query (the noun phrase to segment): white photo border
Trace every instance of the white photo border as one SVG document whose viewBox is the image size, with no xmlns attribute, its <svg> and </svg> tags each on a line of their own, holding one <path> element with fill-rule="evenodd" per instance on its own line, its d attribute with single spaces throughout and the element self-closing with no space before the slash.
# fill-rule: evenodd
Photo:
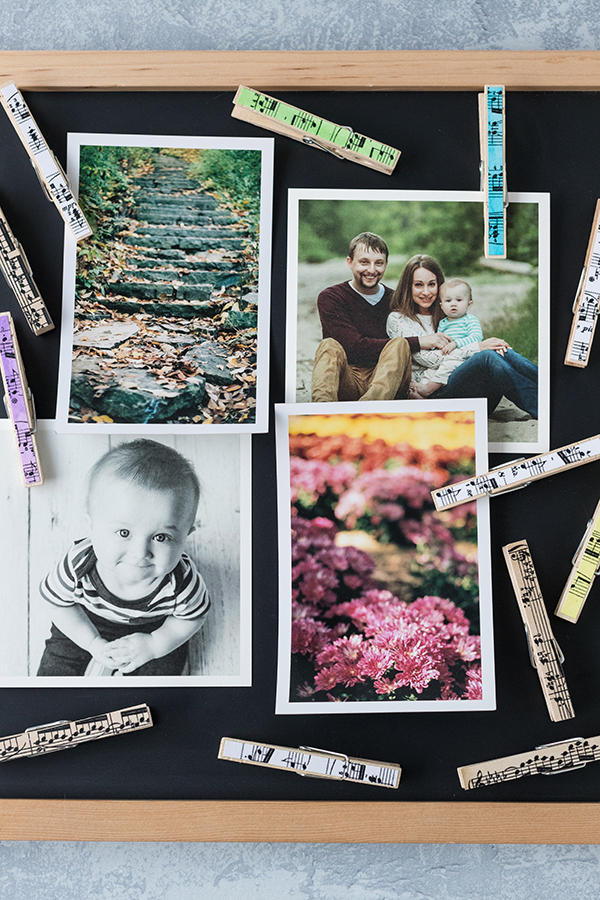
<svg viewBox="0 0 600 900">
<path fill-rule="evenodd" d="M 477 191 L 435 191 L 289 188 L 288 195 L 287 305 L 285 397 L 288 404 L 296 401 L 297 375 L 298 285 L 298 241 L 299 201 L 312 199 L 390 201 L 450 201 L 483 202 L 485 193 Z M 538 367 L 539 371 L 538 400 L 539 411 L 537 440 L 525 442 L 489 442 L 488 451 L 496 453 L 542 453 L 550 451 L 550 193 L 508 192 L 508 203 L 536 203 L 538 207 L 538 242 L 539 260 L 538 283 Z M 483 234 L 482 230 L 482 256 L 483 252 Z"/>
<path fill-rule="evenodd" d="M 68 422 L 68 415 L 70 398 L 75 302 L 75 286 L 77 251 L 77 242 L 69 230 L 65 229 L 63 265 L 63 293 L 56 426 L 58 433 L 172 434 L 183 433 L 262 433 L 268 431 L 269 411 L 269 356 L 274 150 L 274 138 L 252 138 L 81 133 L 72 132 L 67 134 L 67 173 L 74 196 L 78 198 L 80 150 L 84 146 L 154 147 L 184 149 L 225 149 L 238 150 L 249 149 L 261 151 L 261 176 L 257 350 L 256 377 L 256 414 L 254 423 L 210 424 L 183 424 L 175 423 L 153 424 L 96 422 L 92 424 Z"/>
<path fill-rule="evenodd" d="M 235 674 L 201 675 L 108 677 L 104 676 L 49 676 L 0 674 L 0 687 L 52 688 L 59 687 L 120 688 L 137 689 L 141 687 L 219 687 L 252 687 L 252 517 L 251 504 L 252 450 L 251 435 L 213 435 L 206 439 L 215 445 L 215 458 L 222 459 L 217 446 L 220 439 L 239 442 L 239 584 L 232 586 L 239 598 L 239 621 L 237 625 L 239 649 L 236 659 L 238 670 Z M 31 640 L 30 605 L 46 603 L 38 595 L 39 579 L 32 580 L 30 559 L 34 554 L 34 548 L 26 546 L 32 530 L 34 495 L 46 491 L 54 483 L 54 489 L 66 493 L 73 492 L 78 486 L 71 481 L 65 485 L 55 470 L 63 465 L 65 475 L 72 472 L 72 438 L 56 432 L 54 420 L 38 420 L 39 445 L 47 434 L 51 451 L 46 457 L 40 454 L 45 483 L 30 489 L 23 486 L 17 450 L 12 428 L 7 420 L 0 420 L 0 454 L 3 486 L 0 491 L 5 498 L 5 515 L 0 529 L 12 571 L 22 569 L 16 580 L 27 594 L 24 600 L 28 605 L 27 622 L 12 633 L 5 613 L 3 617 L 4 627 L 4 665 L 14 642 L 26 641 L 29 648 Z M 187 440 L 202 441 L 201 435 L 179 435 Z M 59 521 L 58 504 L 52 505 L 52 515 Z M 81 441 L 101 439 L 103 435 L 90 435 Z M 1 605 L 7 602 L 7 587 L 5 583 Z M 159 440 L 177 436 L 163 434 L 154 438 Z M 83 500 L 75 498 L 73 504 L 81 503 L 83 513 Z M 15 508 L 21 509 L 21 516 L 15 516 Z M 70 534 L 69 541 L 78 536 Z M 79 474 L 83 478 L 83 465 Z"/>
<path fill-rule="evenodd" d="M 482 700 L 436 700 L 341 703 L 290 701 L 292 572 L 290 527 L 291 509 L 289 437 L 289 419 L 293 416 L 367 415 L 422 412 L 473 411 L 475 415 L 475 461 L 477 474 L 484 474 L 487 469 L 487 404 L 483 398 L 469 400 L 384 401 L 366 404 L 358 402 L 331 403 L 275 404 L 277 472 L 279 551 L 279 625 L 276 703 L 276 715 L 348 714 L 408 712 L 415 713 L 483 711 L 496 710 L 494 654 L 489 497 L 477 501 L 477 531 L 482 680 Z"/>
</svg>

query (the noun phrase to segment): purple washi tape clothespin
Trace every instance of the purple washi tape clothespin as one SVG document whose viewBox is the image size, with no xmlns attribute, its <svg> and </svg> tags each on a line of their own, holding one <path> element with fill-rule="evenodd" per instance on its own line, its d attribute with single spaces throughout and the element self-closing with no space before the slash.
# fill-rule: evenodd
<svg viewBox="0 0 600 900">
<path fill-rule="evenodd" d="M 11 313 L 0 313 L 0 361 L 5 392 L 4 401 L 7 413 L 12 422 L 18 446 L 24 484 L 28 487 L 44 483 L 35 440 L 35 415 L 31 393 L 27 384 Z"/>
</svg>

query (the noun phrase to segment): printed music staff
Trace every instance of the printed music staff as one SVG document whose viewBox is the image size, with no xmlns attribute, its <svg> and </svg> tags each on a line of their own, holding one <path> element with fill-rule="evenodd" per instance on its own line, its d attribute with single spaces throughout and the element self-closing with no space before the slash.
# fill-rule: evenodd
<svg viewBox="0 0 600 900">
<path fill-rule="evenodd" d="M 53 201 L 77 241 L 84 239 L 91 235 L 92 231 L 71 191 L 67 178 L 55 156 L 49 149 L 22 96 L 14 82 L 0 86 L 0 101 L 19 136 L 32 162 L 42 185 L 49 199 Z"/>
<path fill-rule="evenodd" d="M 0 738 L 0 762 L 7 761 L 23 757 L 31 757 L 74 747 L 81 743 L 153 727 L 150 709 L 145 703 L 135 707 L 118 710 L 75 721 L 60 721 L 30 728 L 23 733 Z"/>
<path fill-rule="evenodd" d="M 401 776 L 401 767 L 396 764 L 354 758 L 313 748 L 300 748 L 296 749 L 275 745 L 246 742 L 239 739 L 224 737 L 221 741 L 218 756 L 221 759 L 287 771 L 291 771 L 304 776 L 340 780 L 391 788 L 398 788 Z"/>
<path fill-rule="evenodd" d="M 7 413 L 11 421 L 16 439 L 24 484 L 28 487 L 43 484 L 43 477 L 35 437 L 36 424 L 32 397 L 25 374 L 13 320 L 11 313 L 0 313 L 0 364 L 5 393 L 4 400 Z"/>
<path fill-rule="evenodd" d="M 555 610 L 555 615 L 573 623 L 577 622 L 599 570 L 600 566 L 600 503 L 599 501 L 587 526 L 583 537 L 572 561 L 572 569 Z"/>
<path fill-rule="evenodd" d="M 437 510 L 447 509 L 484 496 L 498 494 L 518 488 L 524 487 L 532 482 L 575 467 L 600 459 L 600 434 L 587 439 L 529 459 L 514 461 L 485 473 L 430 492 Z"/>
<path fill-rule="evenodd" d="M 340 126 L 269 96 L 244 86 L 240 86 L 233 100 L 234 106 L 231 116 L 286 136 L 330 153 L 341 159 L 347 159 L 390 175 L 393 171 L 401 154 L 399 150 L 367 137 L 354 131 L 349 126 Z"/>
<path fill-rule="evenodd" d="M 573 306 L 573 320 L 568 341 L 564 364 L 583 368 L 587 366 L 596 327 L 600 301 L 600 199 L 597 201 L 582 274 L 577 290 Z"/>
<path fill-rule="evenodd" d="M 600 735 L 587 739 L 577 738 L 540 745 L 533 751 L 495 759 L 458 768 L 457 772 L 461 786 L 465 791 L 536 775 L 550 775 L 584 768 L 588 763 L 600 761 Z M 551 747 L 551 752 L 541 753 L 535 751 L 549 751 Z"/>
<path fill-rule="evenodd" d="M 22 247 L 13 234 L 1 208 L 0 209 L 0 267 L 6 280 L 16 297 L 26 320 L 34 334 L 40 335 L 54 328 L 52 320 L 32 276 L 32 272 Z"/>
<path fill-rule="evenodd" d="M 503 551 L 521 615 L 526 630 L 532 664 L 536 668 L 551 720 L 555 722 L 569 719 L 575 716 L 561 663 L 561 654 L 552 631 L 528 545 L 526 540 L 521 540 L 503 547 Z"/>
<path fill-rule="evenodd" d="M 484 93 L 478 94 L 481 168 L 481 184 L 484 195 L 484 254 L 486 258 L 506 259 L 506 209 L 508 202 L 506 179 L 505 140 L 505 87 L 485 85 Z"/>
</svg>

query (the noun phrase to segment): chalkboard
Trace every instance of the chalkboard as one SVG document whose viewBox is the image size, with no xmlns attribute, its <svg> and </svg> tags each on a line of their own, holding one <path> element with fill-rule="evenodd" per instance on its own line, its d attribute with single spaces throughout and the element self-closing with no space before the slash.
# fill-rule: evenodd
<svg viewBox="0 0 600 900">
<path fill-rule="evenodd" d="M 527 778 L 466 794 L 459 787 L 455 767 L 531 749 L 541 744 L 600 732 L 598 708 L 600 621 L 594 589 L 577 626 L 553 618 L 553 628 L 565 655 L 565 670 L 577 716 L 572 722 L 551 724 L 528 656 L 522 625 L 500 548 L 526 537 L 550 611 L 570 570 L 570 562 L 600 494 L 600 464 L 596 462 L 491 501 L 497 711 L 476 713 L 274 716 L 277 631 L 276 499 L 274 434 L 253 435 L 253 682 L 251 688 L 2 689 L 0 735 L 61 718 L 75 719 L 146 701 L 152 710 L 156 727 L 138 734 L 0 767 L 0 820 L 12 817 L 11 827 L 0 824 L 0 837 L 230 840 L 595 841 L 593 804 L 600 800 L 600 765 L 554 778 Z M 276 139 L 271 344 L 271 402 L 284 401 L 286 290 L 286 196 L 289 187 L 444 190 L 478 190 L 477 94 L 473 88 L 491 80 L 481 53 L 478 72 L 457 76 L 458 55 L 436 64 L 433 86 L 441 87 L 445 64 L 454 90 L 337 90 L 335 54 L 327 54 L 328 76 L 306 90 L 276 92 L 279 98 L 402 149 L 401 161 L 391 178 L 284 138 Z M 509 190 L 551 193 L 552 316 L 551 448 L 600 432 L 594 397 L 600 386 L 600 350 L 593 347 L 589 367 L 580 371 L 562 365 L 572 317 L 571 307 L 582 266 L 600 180 L 594 149 L 600 140 L 599 95 L 578 90 L 575 61 L 559 85 L 572 91 L 509 90 L 506 143 Z M 231 118 L 233 75 L 223 58 L 218 90 L 161 91 L 161 74 L 148 75 L 148 90 L 26 90 L 45 83 L 25 61 L 20 85 L 49 145 L 64 162 L 68 131 L 184 135 L 259 135 L 257 128 Z M 55 209 L 46 201 L 10 123 L 0 121 L 0 204 L 29 257 L 39 288 L 56 322 L 60 322 L 63 229 Z M 309 778 L 216 760 L 223 735 L 298 747 L 304 745 L 400 763 L 404 775 L 397 791 Z M 54 416 L 59 342 L 59 328 L 37 339 L 20 328 L 21 347 L 39 418 Z M 46 87 L 119 85 L 77 63 L 77 79 L 59 81 L 56 57 Z M 256 78 L 239 79 L 273 93 L 281 83 L 274 69 L 253 62 Z M 539 84 L 539 63 L 518 70 L 516 87 Z M 1 283 L 0 307 L 20 314 L 10 290 Z M 14 60 L 0 58 L 3 71 L 20 83 Z M 305 63 L 301 54 L 286 54 L 287 65 Z M 378 59 L 380 86 L 387 83 Z M 301 75 L 287 87 L 306 84 Z"/>
</svg>

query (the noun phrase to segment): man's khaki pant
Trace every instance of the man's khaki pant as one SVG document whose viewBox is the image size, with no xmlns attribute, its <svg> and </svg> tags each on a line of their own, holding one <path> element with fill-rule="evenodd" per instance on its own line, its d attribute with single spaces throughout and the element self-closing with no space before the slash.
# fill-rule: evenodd
<svg viewBox="0 0 600 900">
<path fill-rule="evenodd" d="M 401 399 L 406 398 L 411 375 L 411 353 L 407 340 L 401 336 L 388 341 L 381 353 L 376 367 L 360 367 L 349 365 L 345 351 L 340 343 L 331 338 L 324 339 L 319 345 L 316 352 L 312 380 L 312 402 L 360 401 Z"/>
</svg>

